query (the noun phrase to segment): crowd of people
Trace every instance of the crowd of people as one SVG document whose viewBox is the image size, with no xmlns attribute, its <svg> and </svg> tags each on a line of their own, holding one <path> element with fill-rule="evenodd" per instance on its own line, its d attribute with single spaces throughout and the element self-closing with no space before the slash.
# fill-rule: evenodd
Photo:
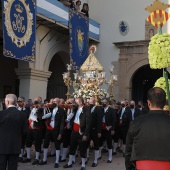
<svg viewBox="0 0 170 170">
<path fill-rule="evenodd" d="M 81 2 L 82 1 L 78 0 L 75 2 L 75 0 L 64 0 L 65 3 L 65 1 L 69 3 L 69 7 L 74 10 L 82 13 L 86 16 L 89 17 L 89 8 L 88 3 L 83 3 L 83 5 L 82 9 L 80 9 L 81 5 Z M 57 0 L 60 1 L 64 1 L 62 0 Z"/>
<path fill-rule="evenodd" d="M 27 133 L 22 134 L 21 147 L 21 152 L 20 150 L 18 161 L 24 163 L 31 162 L 31 148 L 33 144 L 35 148 L 35 160 L 31 163 L 34 165 L 46 165 L 48 156 L 55 156 L 56 160 L 54 164 L 54 168 L 58 168 L 60 162 L 66 162 L 67 156 L 69 153 L 69 158 L 67 163 L 62 168 L 71 168 L 75 162 L 77 152 L 79 152 L 81 159 L 81 170 L 85 169 L 86 164 L 89 158 L 89 148 L 94 148 L 94 160 L 91 166 L 96 167 L 102 156 L 102 152 L 105 141 L 106 143 L 106 148 L 108 155 L 107 163 L 112 163 L 112 155 L 115 155 L 118 150 L 122 152 L 122 156 L 125 156 L 125 150 L 126 138 L 130 123 L 139 116 L 147 113 L 147 111 L 144 107 L 142 101 L 139 101 L 137 107 L 134 101 L 123 100 L 117 103 L 114 100 L 111 104 L 108 98 L 102 99 L 100 107 L 95 105 L 96 101 L 92 96 L 88 101 L 82 98 L 70 98 L 66 101 L 61 98 L 53 98 L 49 101 L 45 99 L 43 103 L 41 97 L 37 97 L 33 100 L 29 99 L 26 104 L 24 97 L 18 97 L 17 101 L 12 104 L 14 105 L 21 114 L 25 115 L 27 122 Z M 43 159 L 39 160 L 41 151 L 43 154 Z M 49 154 L 49 145 L 51 149 Z"/>
</svg>

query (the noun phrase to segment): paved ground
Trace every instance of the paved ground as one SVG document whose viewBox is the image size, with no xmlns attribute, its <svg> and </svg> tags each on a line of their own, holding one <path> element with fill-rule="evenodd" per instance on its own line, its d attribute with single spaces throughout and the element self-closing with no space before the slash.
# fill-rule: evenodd
<svg viewBox="0 0 170 170">
<path fill-rule="evenodd" d="M 86 170 L 125 170 L 124 162 L 124 158 L 121 153 L 117 153 L 119 154 L 113 156 L 113 160 L 112 163 L 106 163 L 107 161 L 107 153 L 103 153 L 102 155 L 102 159 L 98 161 L 98 166 L 94 168 L 92 167 L 91 166 L 93 158 L 93 152 L 90 156 L 90 160 L 89 160 L 87 165 L 86 166 Z M 24 163 L 19 163 L 18 170 L 49 170 L 54 169 L 55 158 L 53 156 L 52 158 L 48 158 L 48 162 L 47 165 L 39 166 L 34 166 L 30 163 L 22 164 Z M 69 170 L 79 170 L 80 168 L 79 161 L 80 163 L 80 157 L 76 158 L 76 164 L 73 165 L 73 167 L 68 169 Z M 59 170 L 64 169 L 63 166 L 68 162 L 63 162 L 65 163 L 60 163 L 60 167 L 58 168 Z"/>
</svg>

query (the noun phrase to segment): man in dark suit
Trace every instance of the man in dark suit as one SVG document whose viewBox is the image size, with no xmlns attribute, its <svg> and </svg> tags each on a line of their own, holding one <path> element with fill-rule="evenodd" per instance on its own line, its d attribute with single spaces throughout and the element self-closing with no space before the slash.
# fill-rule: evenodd
<svg viewBox="0 0 170 170">
<path fill-rule="evenodd" d="M 54 168 L 58 168 L 59 166 L 59 162 L 60 148 L 61 140 L 64 128 L 64 116 L 65 112 L 64 109 L 60 108 L 59 105 L 60 100 L 59 98 L 55 98 L 53 101 L 53 109 L 49 115 L 49 117 L 46 122 L 46 130 L 44 144 L 44 156 L 43 160 L 39 163 L 39 165 L 43 165 L 47 164 L 47 160 L 48 148 L 51 138 L 53 140 L 55 145 L 56 151 L 56 161 L 54 167 Z"/>
<path fill-rule="evenodd" d="M 25 114 L 27 118 L 27 120 L 28 120 L 30 112 L 30 109 L 25 107 L 25 99 L 22 95 L 21 97 L 18 97 L 17 105 L 17 109 L 20 111 L 23 111 L 21 113 Z M 26 135 L 24 135 L 26 134 L 22 135 L 22 139 L 21 152 L 18 159 L 18 162 L 22 162 L 23 160 L 25 145 L 26 139 Z"/>
<path fill-rule="evenodd" d="M 133 121 L 136 117 L 137 117 L 141 115 L 141 111 L 137 108 L 136 109 L 135 102 L 133 101 L 134 100 L 130 101 L 130 108 L 132 115 L 131 117 Z"/>
<path fill-rule="evenodd" d="M 8 164 L 8 170 L 17 170 L 17 167 L 18 157 L 21 150 L 21 139 L 23 134 L 26 134 L 28 126 L 27 125 L 27 120 L 26 115 L 17 110 L 16 106 L 17 104 L 17 97 L 13 94 L 7 94 L 5 100 L 6 110 L 0 112 L 0 169 L 2 170 L 6 170 Z"/>
<path fill-rule="evenodd" d="M 103 109 L 102 110 L 102 134 L 101 138 L 99 142 L 100 150 L 101 150 L 102 145 L 103 147 L 103 143 L 106 139 L 108 150 L 108 159 L 107 163 L 111 163 L 112 161 L 112 135 L 114 135 L 114 132 L 116 120 L 116 113 L 114 109 L 109 106 L 109 100 L 106 98 L 102 100 Z"/>
<path fill-rule="evenodd" d="M 144 107 L 143 102 L 144 101 L 138 101 L 138 107 L 141 111 L 141 113 L 142 115 L 147 113 L 149 111 Z"/>
<path fill-rule="evenodd" d="M 121 108 L 118 112 L 117 115 L 118 113 L 117 117 L 118 121 L 117 119 L 118 123 L 118 130 L 120 139 L 123 141 L 123 155 L 124 157 L 126 142 L 126 138 L 129 126 L 132 119 L 132 114 L 130 109 L 129 106 L 126 106 L 126 103 L 123 99 L 121 102 Z"/>
<path fill-rule="evenodd" d="M 163 108 L 166 103 L 166 95 L 164 90 L 160 88 L 156 87 L 149 90 L 147 95 L 148 99 L 147 102 L 150 110 L 147 114 L 140 116 L 133 121 L 132 121 L 128 132 L 126 144 L 125 164 L 127 170 L 131 170 L 133 166 L 132 163 L 135 163 L 137 169 L 162 170 L 169 170 L 170 168 L 170 152 L 169 154 L 170 147 L 169 142 L 170 144 L 170 117 L 163 112 Z"/>
<path fill-rule="evenodd" d="M 102 112 L 100 108 L 97 108 L 99 107 L 95 105 L 96 102 L 94 98 L 93 97 L 89 99 L 89 107 L 92 117 L 92 125 L 90 133 L 90 140 L 92 140 L 94 144 L 94 162 L 92 163 L 92 167 L 96 167 L 97 166 L 97 162 L 99 155 L 99 139 L 101 138 L 102 124 Z"/>
<path fill-rule="evenodd" d="M 80 154 L 82 162 L 81 169 L 82 170 L 86 169 L 85 168 L 86 156 L 87 149 L 89 142 L 88 143 L 89 137 L 89 135 L 91 127 L 91 119 L 92 121 L 91 115 L 89 109 L 85 109 L 87 108 L 83 107 L 84 103 L 84 100 L 81 98 L 76 98 L 76 103 L 78 106 L 77 110 L 76 110 L 71 122 L 71 126 L 73 130 L 71 136 L 70 144 L 69 157 L 69 162 L 65 165 L 62 167 L 67 168 L 71 168 L 72 166 L 72 160 L 76 152 L 77 147 L 79 146 Z"/>
</svg>

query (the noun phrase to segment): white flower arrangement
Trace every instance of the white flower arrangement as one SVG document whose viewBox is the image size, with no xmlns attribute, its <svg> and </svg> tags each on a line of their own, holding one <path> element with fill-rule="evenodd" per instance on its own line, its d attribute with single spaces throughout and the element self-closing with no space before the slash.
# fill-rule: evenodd
<svg viewBox="0 0 170 170">
<path fill-rule="evenodd" d="M 91 90 L 92 89 L 87 89 L 87 87 L 85 86 L 80 85 L 80 87 L 78 88 L 74 88 L 74 91 L 72 96 L 75 98 L 81 97 L 87 99 L 87 100 L 91 98 L 92 97 L 94 97 L 95 93 L 95 91 L 97 91 L 99 95 L 99 103 L 103 98 L 108 97 L 109 97 L 109 95 L 105 89 L 98 89 L 96 86 L 95 88 Z M 79 86 L 75 86 L 73 87 L 77 87 Z"/>
</svg>

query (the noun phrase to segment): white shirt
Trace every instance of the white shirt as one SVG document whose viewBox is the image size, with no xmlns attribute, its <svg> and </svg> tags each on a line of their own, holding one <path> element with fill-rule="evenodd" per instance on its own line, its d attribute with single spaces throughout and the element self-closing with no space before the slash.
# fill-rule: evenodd
<svg viewBox="0 0 170 170">
<path fill-rule="evenodd" d="M 17 107 L 14 105 L 9 105 L 8 108 L 13 107 Z"/>
<path fill-rule="evenodd" d="M 55 122 L 55 116 L 58 110 L 58 107 L 54 108 L 52 113 L 50 125 L 53 129 L 54 128 Z"/>
<path fill-rule="evenodd" d="M 132 115 L 132 120 L 134 120 L 134 115 L 135 109 L 131 109 Z"/>
<path fill-rule="evenodd" d="M 80 125 L 79 117 L 82 111 L 82 106 L 80 109 L 79 107 L 76 113 L 75 120 L 74 118 L 74 123 L 75 123 Z"/>
<path fill-rule="evenodd" d="M 122 110 L 120 118 L 121 120 L 125 111 L 125 108 L 122 108 Z"/>
</svg>

